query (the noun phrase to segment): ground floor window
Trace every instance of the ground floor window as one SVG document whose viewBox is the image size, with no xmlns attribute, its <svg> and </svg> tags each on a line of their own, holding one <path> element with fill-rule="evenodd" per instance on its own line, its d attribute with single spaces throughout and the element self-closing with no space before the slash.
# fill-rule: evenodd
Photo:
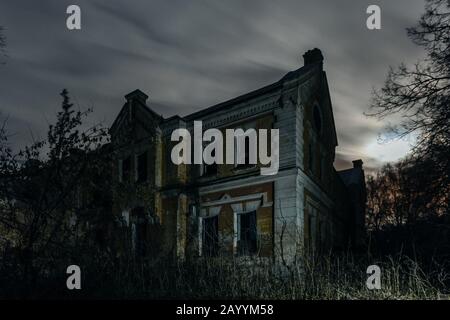
<svg viewBox="0 0 450 320">
<path fill-rule="evenodd" d="M 202 256 L 216 256 L 218 253 L 219 244 L 218 233 L 218 216 L 204 218 L 203 221 L 202 252 Z"/>
<path fill-rule="evenodd" d="M 145 211 L 143 207 L 137 207 L 132 210 L 132 216 L 133 222 L 131 226 L 132 245 L 135 252 L 136 256 L 141 257 L 146 255 L 148 243 L 147 242 L 147 233 L 148 225 L 147 220 L 145 215 Z"/>
<path fill-rule="evenodd" d="M 239 255 L 251 255 L 256 254 L 257 250 L 257 236 L 256 215 L 256 211 L 250 211 L 252 212 L 243 213 L 237 215 L 237 251 Z"/>
</svg>

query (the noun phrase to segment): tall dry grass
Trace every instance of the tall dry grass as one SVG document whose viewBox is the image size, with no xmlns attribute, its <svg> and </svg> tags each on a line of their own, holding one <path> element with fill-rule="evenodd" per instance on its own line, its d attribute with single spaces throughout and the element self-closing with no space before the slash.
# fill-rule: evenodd
<svg viewBox="0 0 450 320">
<path fill-rule="evenodd" d="M 107 268 L 100 272 L 94 269 L 90 269 L 91 286 L 85 287 L 92 297 L 126 298 L 177 299 L 349 299 L 439 299 L 444 294 L 449 292 L 448 282 L 450 278 L 445 269 L 437 265 L 426 272 L 417 262 L 405 256 L 388 257 L 382 260 L 372 261 L 349 254 L 343 255 L 330 255 L 314 259 L 308 259 L 286 266 L 262 259 L 243 260 L 221 258 L 201 259 L 179 262 L 162 259 L 157 262 L 128 260 L 119 262 L 112 268 Z M 370 290 L 366 287 L 367 267 L 372 264 L 377 264 L 381 269 L 381 290 Z"/>
</svg>

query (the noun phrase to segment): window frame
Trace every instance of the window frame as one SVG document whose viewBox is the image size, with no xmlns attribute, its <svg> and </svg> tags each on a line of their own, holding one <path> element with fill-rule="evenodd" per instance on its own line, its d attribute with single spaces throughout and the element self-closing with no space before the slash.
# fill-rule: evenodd
<svg viewBox="0 0 450 320">
<path fill-rule="evenodd" d="M 218 215 L 213 215 L 215 216 L 203 217 L 201 219 L 201 240 L 202 244 L 200 254 L 204 257 L 217 257 L 219 253 L 220 246 L 219 245 L 219 230 Z M 207 237 L 206 232 L 207 224 L 211 222 L 214 224 L 213 229 L 214 235 Z M 212 239 L 213 243 L 209 243 Z M 208 251 L 209 248 L 209 253 Z"/>
<path fill-rule="evenodd" d="M 135 155 L 135 181 L 138 183 L 144 183 L 149 181 L 149 175 L 148 168 L 149 170 L 148 162 L 149 158 L 148 157 L 148 152 L 147 150 L 145 151 Z M 145 178 L 143 179 L 142 180 L 140 176 L 140 172 L 141 166 L 140 157 L 143 157 L 144 155 L 145 171 Z"/>
<path fill-rule="evenodd" d="M 236 246 L 236 254 L 239 256 L 252 256 L 257 255 L 258 251 L 258 241 L 257 218 L 257 210 L 253 210 L 251 211 L 236 213 Z M 242 238 L 243 234 L 242 229 L 243 224 L 242 219 L 244 216 L 248 221 L 249 226 L 253 221 L 254 225 L 249 227 L 244 234 L 253 233 L 254 235 L 250 235 L 244 240 Z M 245 248 L 241 242 L 245 240 Z M 249 243 L 253 241 L 255 243 Z"/>
</svg>

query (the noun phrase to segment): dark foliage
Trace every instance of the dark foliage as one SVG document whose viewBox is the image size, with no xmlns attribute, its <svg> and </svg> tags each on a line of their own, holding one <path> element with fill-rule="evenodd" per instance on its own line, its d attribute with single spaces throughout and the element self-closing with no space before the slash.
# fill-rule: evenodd
<svg viewBox="0 0 450 320">
<path fill-rule="evenodd" d="M 371 107 L 373 111 L 371 115 L 382 119 L 397 115 L 402 119 L 400 125 L 389 128 L 398 138 L 412 133 L 418 136 L 417 142 L 412 151 L 411 155 L 395 164 L 387 164 L 375 175 L 367 179 L 368 202 L 367 222 L 370 233 L 371 251 L 383 255 L 402 252 L 414 258 L 431 263 L 436 259 L 442 261 L 448 270 L 450 258 L 448 254 L 450 247 L 449 219 L 450 167 L 450 3 L 445 0 L 427 0 L 425 12 L 416 26 L 407 30 L 409 37 L 426 51 L 426 57 L 411 67 L 402 65 L 395 69 L 390 69 L 384 87 L 374 93 Z"/>
<path fill-rule="evenodd" d="M 65 260 L 66 266 L 71 264 L 70 260 L 90 244 L 91 226 L 97 224 L 103 223 L 105 230 L 111 218 L 109 193 L 108 189 L 110 172 L 107 131 L 98 126 L 84 129 L 82 121 L 90 111 L 75 111 L 69 99 L 67 90 L 61 92 L 63 99 L 61 111 L 57 113 L 56 123 L 49 126 L 47 139 L 35 142 L 18 153 L 13 152 L 8 142 L 8 136 L 4 125 L 0 133 L 0 228 L 2 237 L 0 244 L 4 257 L 0 262 L 3 268 L 12 268 L 15 272 L 2 272 L 5 281 L 14 281 L 31 290 L 38 285 L 39 279 L 52 270 L 61 260 Z"/>
<path fill-rule="evenodd" d="M 388 74 L 384 87 L 379 91 L 374 92 L 372 104 L 373 115 L 381 119 L 396 114 L 401 116 L 402 123 L 390 129 L 399 136 L 403 136 L 413 133 L 418 135 L 418 140 L 414 152 L 417 174 L 424 174 L 428 176 L 429 183 L 425 184 L 430 194 L 449 194 L 450 190 L 450 84 L 450 3 L 446 0 L 427 0 L 426 9 L 417 26 L 408 29 L 408 35 L 416 44 L 424 48 L 427 57 L 410 67 L 403 65 L 395 69 L 391 68 Z"/>
</svg>

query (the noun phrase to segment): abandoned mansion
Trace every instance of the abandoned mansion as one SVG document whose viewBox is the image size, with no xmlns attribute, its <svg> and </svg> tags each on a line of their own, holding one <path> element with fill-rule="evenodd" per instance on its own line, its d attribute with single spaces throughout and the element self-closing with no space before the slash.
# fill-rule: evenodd
<svg viewBox="0 0 450 320">
<path fill-rule="evenodd" d="M 140 255 L 149 254 L 155 249 L 181 259 L 200 256 L 259 257 L 283 258 L 291 260 L 308 252 L 319 252 L 359 245 L 364 242 L 365 186 L 362 160 L 353 160 L 353 168 L 339 172 L 334 169 L 335 149 L 338 144 L 329 90 L 323 66 L 323 56 L 318 48 L 304 53 L 304 66 L 286 74 L 278 81 L 256 90 L 183 117 L 176 115 L 166 119 L 153 111 L 147 95 L 138 89 L 125 96 L 126 101 L 110 129 L 111 141 L 115 148 L 113 170 L 114 179 L 113 210 L 122 223 L 130 248 Z M 170 154 L 177 142 L 170 138 L 174 130 L 182 128 L 193 134 L 195 121 L 202 121 L 203 129 L 216 128 L 225 134 L 225 130 L 240 128 L 244 130 L 278 129 L 278 169 L 275 174 L 263 175 L 260 169 L 266 165 L 259 160 L 255 163 L 188 163 L 174 164 Z M 248 160 L 249 145 L 256 142 L 246 137 L 243 150 L 234 154 Z"/>
</svg>

